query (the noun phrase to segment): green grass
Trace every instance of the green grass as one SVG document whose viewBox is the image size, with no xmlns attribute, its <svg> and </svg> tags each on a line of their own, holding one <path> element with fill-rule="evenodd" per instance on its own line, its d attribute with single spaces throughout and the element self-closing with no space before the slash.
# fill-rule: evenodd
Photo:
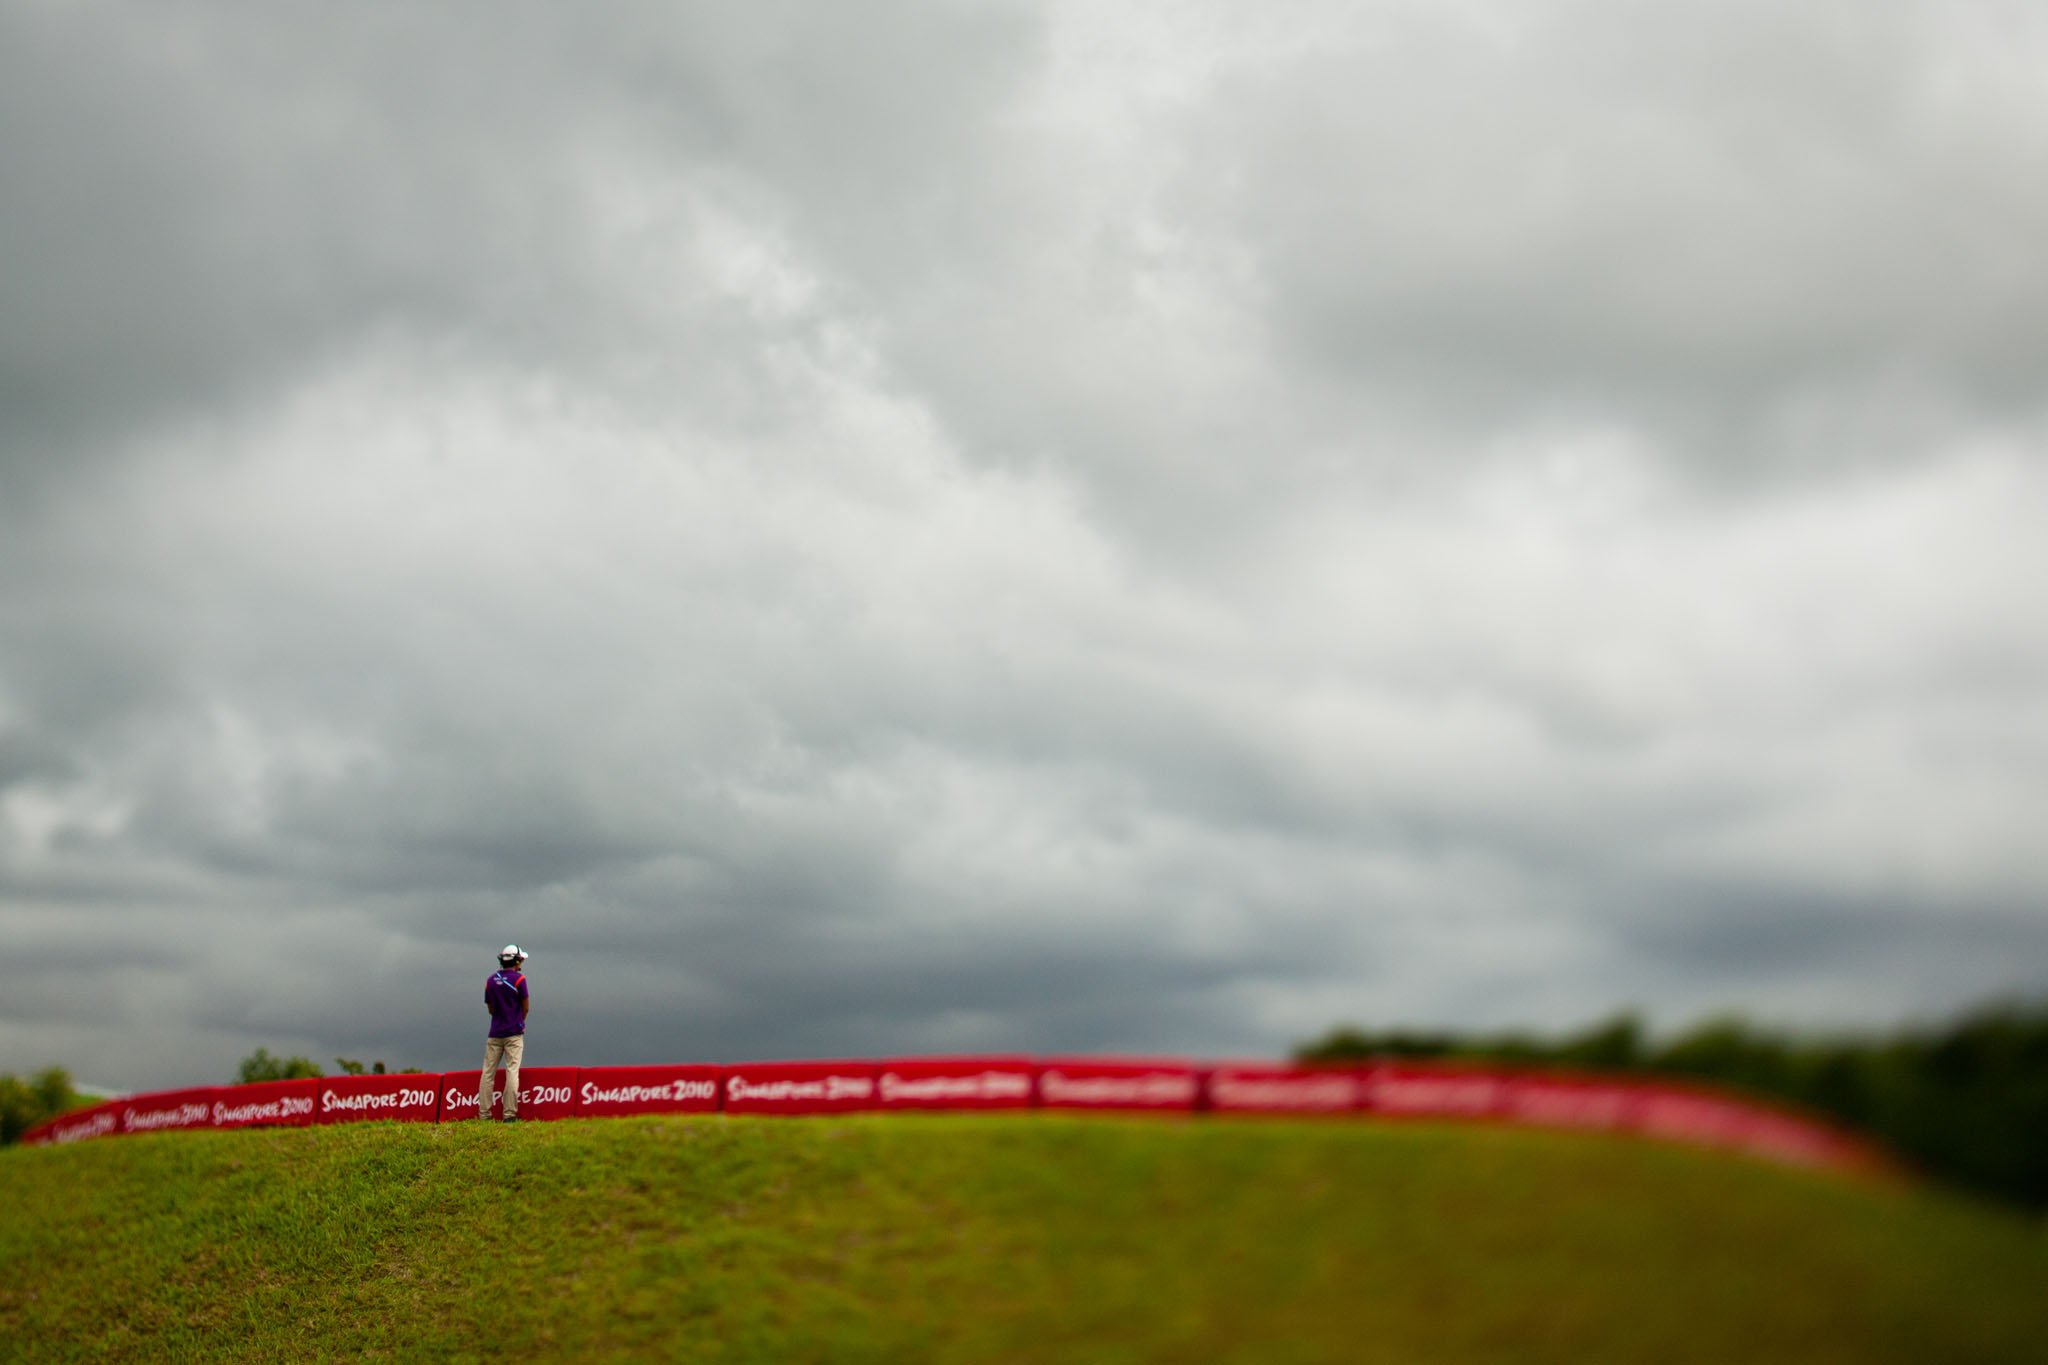
<svg viewBox="0 0 2048 1365">
<path fill-rule="evenodd" d="M 804 1121 L 686 1118 L 442 1127 L 371 1124 L 309 1130 L 168 1134 L 0 1153 L 0 1358 L 28 1360 L 544 1359 L 593 1356 L 714 1361 L 1018 1361 L 1757 1362 L 2048 1360 L 2048 1229 L 1936 1190 L 1856 1183 L 1653 1143 L 1481 1127 L 894 1116 Z"/>
</svg>

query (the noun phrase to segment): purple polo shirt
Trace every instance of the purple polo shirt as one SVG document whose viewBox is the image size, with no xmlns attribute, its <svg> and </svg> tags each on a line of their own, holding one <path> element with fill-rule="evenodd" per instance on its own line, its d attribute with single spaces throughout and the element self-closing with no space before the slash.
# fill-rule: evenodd
<svg viewBox="0 0 2048 1365">
<path fill-rule="evenodd" d="M 529 998 L 527 983 L 522 973 L 516 969 L 502 969 L 492 974 L 487 983 L 485 997 L 492 1016 L 489 1037 L 502 1037 L 522 1035 L 524 1030 L 524 1006 Z"/>
</svg>

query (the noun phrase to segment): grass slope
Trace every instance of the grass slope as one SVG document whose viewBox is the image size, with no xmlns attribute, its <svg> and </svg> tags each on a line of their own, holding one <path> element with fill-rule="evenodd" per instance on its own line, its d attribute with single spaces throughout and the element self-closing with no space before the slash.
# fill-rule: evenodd
<svg viewBox="0 0 2048 1365">
<path fill-rule="evenodd" d="M 0 1154 L 0 1356 L 8 1359 L 299 1360 L 605 1356 L 710 1361 L 1386 1361 L 1390 1362 L 2011 1361 L 2048 1359 L 2048 1237 L 2038 1225 L 1934 1191 L 1855 1184 L 1701 1152 L 1619 1139 L 1456 1127 L 933 1116 L 790 1121 L 687 1117 L 523 1125 L 397 1126 L 157 1135 Z"/>
</svg>

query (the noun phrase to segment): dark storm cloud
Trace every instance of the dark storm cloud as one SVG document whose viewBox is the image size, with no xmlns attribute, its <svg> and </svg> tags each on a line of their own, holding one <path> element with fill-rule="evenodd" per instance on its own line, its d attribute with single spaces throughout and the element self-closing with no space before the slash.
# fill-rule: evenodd
<svg viewBox="0 0 2048 1365">
<path fill-rule="evenodd" d="M 674 268 L 679 241 L 732 201 L 772 223 L 815 213 L 877 269 L 924 250 L 897 230 L 902 207 L 946 194 L 955 166 L 972 167 L 984 109 L 1030 58 L 1029 32 L 1002 11 L 891 4 L 845 13 L 769 3 L 732 15 L 695 8 L 616 6 L 602 25 L 537 6 L 354 10 L 291 7 L 251 14 L 191 3 L 141 17 L 126 6 L 21 4 L 0 18 L 0 169 L 10 190 L 1 204 L 0 436 L 11 459 L 75 459 L 120 424 L 254 398 L 380 333 L 417 334 L 546 368 L 657 372 L 663 387 L 688 386 L 701 407 L 724 399 L 749 409 L 746 359 L 776 339 L 776 326 Z"/>
<path fill-rule="evenodd" d="M 0 4 L 0 927 L 0 1047 L 113 1085 L 225 1075 L 251 1047 L 469 1066 L 482 972 L 507 938 L 529 945 L 548 1057 L 585 1062 L 966 1048 L 1273 1050 L 1337 1021 L 1567 1024 L 1633 1002 L 1664 1023 L 1730 1005 L 1818 1021 L 1887 1018 L 2043 984 L 2039 820 L 2047 775 L 2042 363 L 2040 21 L 2023 7 L 1678 5 L 969 6 L 896 0 L 886 6 L 161 8 Z"/>
</svg>

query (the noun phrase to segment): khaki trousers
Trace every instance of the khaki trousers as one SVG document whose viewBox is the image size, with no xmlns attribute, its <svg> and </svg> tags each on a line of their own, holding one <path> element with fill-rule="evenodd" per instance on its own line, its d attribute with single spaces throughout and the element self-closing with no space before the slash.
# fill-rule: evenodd
<svg viewBox="0 0 2048 1365">
<path fill-rule="evenodd" d="M 517 1117 L 520 1072 L 523 1050 L 523 1034 L 506 1037 L 490 1037 L 487 1042 L 479 1088 L 479 1118 L 489 1120 L 495 1073 L 502 1066 L 506 1072 L 503 1116 L 508 1119 Z"/>
</svg>

